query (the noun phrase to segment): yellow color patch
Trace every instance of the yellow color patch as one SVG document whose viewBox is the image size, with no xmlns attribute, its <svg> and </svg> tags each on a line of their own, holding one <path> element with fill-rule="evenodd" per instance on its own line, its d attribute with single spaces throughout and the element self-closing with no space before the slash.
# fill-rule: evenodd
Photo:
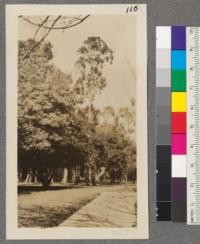
<svg viewBox="0 0 200 244">
<path fill-rule="evenodd" d="M 186 112 L 186 92 L 172 92 L 172 112 Z"/>
</svg>

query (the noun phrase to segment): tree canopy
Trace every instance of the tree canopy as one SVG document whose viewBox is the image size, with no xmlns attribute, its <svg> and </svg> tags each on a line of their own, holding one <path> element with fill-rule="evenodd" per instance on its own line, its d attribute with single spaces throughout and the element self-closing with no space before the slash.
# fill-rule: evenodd
<svg viewBox="0 0 200 244">
<path fill-rule="evenodd" d="M 85 122 L 84 114 L 76 110 L 76 97 L 72 85 L 72 80 L 70 76 L 64 73 L 55 66 L 51 61 L 53 57 L 51 43 L 45 43 L 37 47 L 32 53 L 31 52 L 29 59 L 19 61 L 18 97 L 18 136 L 19 148 L 24 152 L 35 151 L 42 152 L 44 151 L 48 153 L 63 148 L 64 146 L 75 145 L 79 142 L 84 140 L 87 136 L 84 132 L 83 127 L 87 126 Z M 23 54 L 33 42 L 29 40 L 25 42 L 19 42 L 19 60 Z"/>
<path fill-rule="evenodd" d="M 110 106 L 105 107 L 102 112 L 96 108 L 93 103 L 97 92 L 103 90 L 106 86 L 106 80 L 103 75 L 103 69 L 106 64 L 112 64 L 113 58 L 113 52 L 100 37 L 88 37 L 83 44 L 78 50 L 79 57 L 76 63 L 80 75 L 77 81 L 73 81 L 72 77 L 59 69 L 53 62 L 53 54 L 51 42 L 43 42 L 36 46 L 25 60 L 23 57 L 31 47 L 36 44 L 36 40 L 19 41 L 18 66 L 18 162 L 20 167 L 33 167 L 39 170 L 39 178 L 47 186 L 52 178 L 52 169 L 61 167 L 81 165 L 83 168 L 92 167 L 98 169 L 104 165 L 113 180 L 118 173 L 118 178 L 122 177 L 122 171 L 126 172 L 132 167 L 134 170 L 135 160 L 134 156 L 136 152 L 135 142 L 127 135 L 133 132 L 134 126 L 134 112 L 127 107 L 123 107 L 116 111 Z M 47 173 L 46 169 L 51 173 L 49 178 L 44 178 Z M 135 106 L 134 101 L 130 101 L 133 107 Z"/>
</svg>

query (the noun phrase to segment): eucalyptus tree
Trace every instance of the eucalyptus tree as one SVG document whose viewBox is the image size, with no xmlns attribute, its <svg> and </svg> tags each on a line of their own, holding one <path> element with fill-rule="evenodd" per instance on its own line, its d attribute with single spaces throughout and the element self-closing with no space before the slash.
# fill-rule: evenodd
<svg viewBox="0 0 200 244">
<path fill-rule="evenodd" d="M 83 102 L 87 104 L 88 112 L 88 123 L 90 127 L 89 133 L 90 141 L 90 155 L 89 159 L 90 171 L 90 178 L 94 178 L 97 171 L 95 160 L 96 156 L 95 148 L 93 146 L 92 138 L 94 135 L 96 125 L 95 121 L 96 110 L 94 106 L 94 101 L 97 94 L 103 90 L 106 86 L 106 79 L 103 75 L 103 70 L 105 66 L 109 64 L 111 65 L 113 61 L 113 53 L 112 49 L 108 46 L 106 42 L 99 37 L 91 36 L 86 39 L 83 43 L 83 45 L 79 48 L 77 52 L 79 56 L 78 61 L 77 59 L 76 65 L 79 71 L 79 78 L 77 79 L 76 86 L 77 93 L 82 96 Z M 93 181 L 95 185 L 95 180 L 93 180 Z"/>
</svg>

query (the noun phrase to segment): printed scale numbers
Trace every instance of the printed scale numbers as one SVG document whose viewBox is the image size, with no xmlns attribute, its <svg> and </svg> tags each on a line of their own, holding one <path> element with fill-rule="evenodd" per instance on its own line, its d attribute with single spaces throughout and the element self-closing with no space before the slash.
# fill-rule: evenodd
<svg viewBox="0 0 200 244">
<path fill-rule="evenodd" d="M 187 30 L 187 224 L 192 225 L 200 225 L 200 52 L 200 27 L 188 27 Z"/>
</svg>

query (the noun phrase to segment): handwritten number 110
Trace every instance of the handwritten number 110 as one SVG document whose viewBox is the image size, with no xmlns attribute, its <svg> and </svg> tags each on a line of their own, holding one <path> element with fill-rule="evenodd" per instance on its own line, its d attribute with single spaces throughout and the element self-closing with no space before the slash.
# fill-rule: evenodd
<svg viewBox="0 0 200 244">
<path fill-rule="evenodd" d="M 136 4 L 133 8 L 133 6 L 128 6 L 126 10 L 126 13 L 130 13 L 135 12 L 138 10 L 138 6 Z"/>
</svg>

